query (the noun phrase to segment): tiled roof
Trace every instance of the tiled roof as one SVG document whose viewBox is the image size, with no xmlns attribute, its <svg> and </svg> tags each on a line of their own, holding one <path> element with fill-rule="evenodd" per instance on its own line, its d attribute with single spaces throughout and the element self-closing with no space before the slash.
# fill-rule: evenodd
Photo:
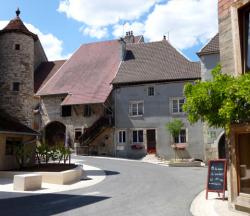
<svg viewBox="0 0 250 216">
<path fill-rule="evenodd" d="M 219 33 L 217 33 L 204 47 L 196 54 L 199 56 L 210 54 L 219 53 Z"/>
<path fill-rule="evenodd" d="M 7 132 L 16 133 L 29 134 L 33 135 L 37 135 L 40 134 L 30 128 L 24 125 L 12 117 L 8 115 L 8 114 L 1 110 L 0 111 L 0 133 L 9 133 Z"/>
<path fill-rule="evenodd" d="M 35 40 L 39 39 L 37 38 L 39 37 L 35 34 L 29 31 L 26 27 L 18 15 L 17 17 L 16 17 L 9 22 L 6 27 L 1 30 L 0 29 L 0 34 L 2 34 L 8 32 L 17 32 L 25 34 L 32 37 Z"/>
<path fill-rule="evenodd" d="M 137 83 L 157 81 L 178 80 L 192 79 L 196 79 L 200 78 L 200 64 L 195 62 L 191 62 L 182 55 L 167 41 L 163 40 L 164 41 L 146 43 L 132 44 L 127 44 L 127 49 L 125 59 L 121 64 L 118 72 L 115 78 L 112 83 L 114 84 L 131 83 Z"/>
<path fill-rule="evenodd" d="M 84 104 L 101 103 L 105 102 L 112 89 L 111 81 L 113 80 L 118 70 L 120 63 L 120 58 L 119 54 L 120 48 L 119 40 L 113 40 L 111 41 L 106 41 L 82 45 L 73 55 L 69 60 L 65 62 L 62 66 L 43 86 L 37 93 L 37 95 L 69 94 L 68 95 L 63 102 L 62 105 Z"/>
<path fill-rule="evenodd" d="M 34 89 L 36 93 L 40 88 L 42 88 L 45 83 L 53 76 L 66 61 L 67 60 L 57 60 L 59 61 L 55 61 L 45 62 L 41 63 L 37 69 L 36 70 L 34 76 Z"/>
</svg>

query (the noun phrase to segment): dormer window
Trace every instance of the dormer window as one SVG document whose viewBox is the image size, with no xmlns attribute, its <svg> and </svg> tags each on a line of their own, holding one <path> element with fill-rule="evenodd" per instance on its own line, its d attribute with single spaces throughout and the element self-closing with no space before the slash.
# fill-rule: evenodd
<svg viewBox="0 0 250 216">
<path fill-rule="evenodd" d="M 15 50 L 20 50 L 20 44 L 15 44 Z"/>
<path fill-rule="evenodd" d="M 18 82 L 13 82 L 12 87 L 12 91 L 14 91 L 18 92 L 20 89 L 20 83 Z"/>
</svg>

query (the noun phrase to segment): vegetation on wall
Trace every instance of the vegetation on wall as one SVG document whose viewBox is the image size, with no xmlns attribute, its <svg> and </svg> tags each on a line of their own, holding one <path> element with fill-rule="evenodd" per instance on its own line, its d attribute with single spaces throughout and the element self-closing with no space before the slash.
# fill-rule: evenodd
<svg viewBox="0 0 250 216">
<path fill-rule="evenodd" d="M 212 70 L 213 79 L 209 81 L 197 81 L 193 84 L 189 83 L 185 85 L 184 90 L 186 101 L 183 107 L 185 112 L 187 112 L 189 121 L 193 124 L 199 120 L 207 122 L 209 126 L 220 127 L 224 128 L 228 135 L 230 124 L 235 123 L 240 123 L 244 121 L 250 120 L 250 74 L 244 74 L 244 75 L 235 77 L 221 73 L 221 66 L 219 65 Z"/>
</svg>

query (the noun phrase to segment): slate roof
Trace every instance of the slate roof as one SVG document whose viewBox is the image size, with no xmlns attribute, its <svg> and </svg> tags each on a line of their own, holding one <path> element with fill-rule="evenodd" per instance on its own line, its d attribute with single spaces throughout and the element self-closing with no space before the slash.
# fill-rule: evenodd
<svg viewBox="0 0 250 216">
<path fill-rule="evenodd" d="M 39 135 L 39 133 L 26 126 L 6 113 L 4 111 L 0 110 L 0 133 L 9 133 L 9 132 L 13 133 L 17 133 L 34 135 Z"/>
<path fill-rule="evenodd" d="M 39 37 L 35 34 L 29 31 L 26 27 L 22 21 L 19 16 L 16 16 L 14 19 L 10 20 L 10 22 L 6 25 L 8 26 L 4 27 L 1 31 L 0 29 L 0 34 L 3 34 L 9 32 L 13 32 L 22 33 L 32 37 L 35 40 L 39 39 L 37 38 Z"/>
<path fill-rule="evenodd" d="M 40 88 L 42 88 L 47 81 L 55 74 L 66 61 L 67 60 L 60 60 L 56 61 L 52 61 L 46 62 L 41 63 L 37 69 L 36 70 L 34 76 L 34 89 L 36 93 Z"/>
<path fill-rule="evenodd" d="M 199 56 L 205 55 L 209 54 L 212 54 L 219 53 L 219 33 L 217 33 L 202 49 L 196 54 Z"/>
<path fill-rule="evenodd" d="M 67 60 L 53 76 L 41 87 L 37 93 L 37 95 L 69 94 L 62 103 L 62 105 L 85 104 L 100 103 L 104 103 L 109 95 L 112 89 L 111 81 L 113 80 L 118 70 L 120 63 L 120 45 L 118 40 L 111 40 L 113 41 L 108 41 L 86 44 L 82 45 L 72 56 L 69 60 Z"/>
<path fill-rule="evenodd" d="M 200 63 L 190 61 L 181 54 L 168 42 L 168 41 L 164 40 L 162 41 L 146 43 L 132 44 L 127 44 L 126 54 L 125 59 L 121 64 L 118 72 L 115 78 L 112 83 L 114 84 L 139 83 L 157 81 L 185 80 L 190 79 L 200 79 Z"/>
</svg>

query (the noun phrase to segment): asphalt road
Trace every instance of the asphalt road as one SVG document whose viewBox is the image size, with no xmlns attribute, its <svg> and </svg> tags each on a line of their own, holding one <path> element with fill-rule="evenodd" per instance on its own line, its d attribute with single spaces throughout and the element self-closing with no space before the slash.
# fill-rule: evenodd
<svg viewBox="0 0 250 216">
<path fill-rule="evenodd" d="M 91 187 L 54 194 L 31 195 L 27 194 L 8 193 L 0 192 L 0 216 L 47 216 L 51 215 L 84 216 L 186 216 L 191 215 L 190 210 L 190 206 L 193 199 L 200 191 L 204 189 L 207 169 L 203 168 L 192 167 L 184 168 L 175 168 L 134 161 L 128 161 L 87 157 L 77 157 L 82 159 L 84 164 L 98 167 L 105 170 L 107 176 L 104 181 Z"/>
</svg>

